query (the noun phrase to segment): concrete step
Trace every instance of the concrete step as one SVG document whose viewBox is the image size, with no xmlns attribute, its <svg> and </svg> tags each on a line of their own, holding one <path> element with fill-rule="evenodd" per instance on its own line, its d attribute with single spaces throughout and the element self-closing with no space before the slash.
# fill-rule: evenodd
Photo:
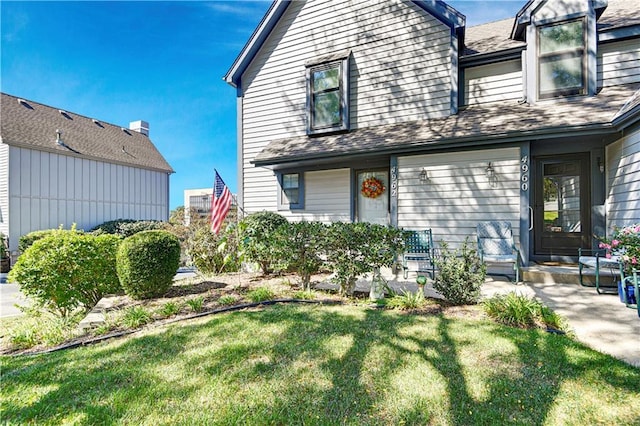
<svg viewBox="0 0 640 426">
<path fill-rule="evenodd" d="M 522 269 L 522 276 L 524 281 L 532 283 L 551 284 L 580 284 L 578 265 L 563 265 L 553 266 L 533 264 Z M 611 270 L 607 268 L 600 269 L 600 278 L 601 286 L 617 286 L 618 274 L 616 270 Z M 595 286 L 595 270 L 591 268 L 583 268 L 583 281 L 585 285 Z"/>
</svg>

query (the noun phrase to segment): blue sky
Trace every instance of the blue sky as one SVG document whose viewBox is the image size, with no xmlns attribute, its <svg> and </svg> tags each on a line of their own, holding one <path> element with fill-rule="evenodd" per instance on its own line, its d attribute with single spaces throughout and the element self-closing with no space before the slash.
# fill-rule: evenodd
<svg viewBox="0 0 640 426">
<path fill-rule="evenodd" d="M 1 74 L 0 87 L 3 92 L 125 127 L 132 121 L 143 120 L 150 122 L 150 138 L 176 172 L 171 176 L 170 209 L 183 205 L 183 189 L 212 187 L 214 167 L 234 193 L 237 187 L 235 90 L 221 79 L 260 21 L 272 1 L 212 1 L 58 2 L 4 1 L 0 2 L 1 58 Z M 525 0 L 495 0 L 491 1 L 451 1 L 447 2 L 467 16 L 467 26 L 515 16 Z"/>
</svg>

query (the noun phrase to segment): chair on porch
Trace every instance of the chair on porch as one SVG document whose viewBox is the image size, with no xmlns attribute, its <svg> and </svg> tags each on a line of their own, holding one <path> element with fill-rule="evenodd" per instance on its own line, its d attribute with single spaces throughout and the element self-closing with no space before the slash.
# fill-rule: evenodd
<svg viewBox="0 0 640 426">
<path fill-rule="evenodd" d="M 620 267 L 619 262 L 617 257 L 608 258 L 605 256 L 606 252 L 604 249 L 593 250 L 579 248 L 578 253 L 579 283 L 583 286 L 587 286 L 584 282 L 584 268 L 590 268 L 594 269 L 595 277 L 595 287 L 598 294 L 601 294 L 608 289 L 615 291 L 617 291 L 617 271 Z M 612 284 L 609 286 L 601 286 L 601 276 L 606 274 L 612 277 Z"/>
<path fill-rule="evenodd" d="M 477 237 L 478 251 L 481 261 L 485 263 L 508 264 L 513 264 L 516 284 L 520 281 L 520 253 L 514 242 L 511 224 L 505 221 L 478 222 L 477 229 Z"/>
<path fill-rule="evenodd" d="M 404 279 L 408 279 L 408 272 L 425 272 L 429 274 L 431 279 L 435 279 L 434 249 L 431 228 L 424 230 L 413 230 L 405 231 L 405 247 L 402 259 L 402 266 L 404 273 Z M 410 263 L 416 263 L 416 269 L 410 269 Z"/>
</svg>

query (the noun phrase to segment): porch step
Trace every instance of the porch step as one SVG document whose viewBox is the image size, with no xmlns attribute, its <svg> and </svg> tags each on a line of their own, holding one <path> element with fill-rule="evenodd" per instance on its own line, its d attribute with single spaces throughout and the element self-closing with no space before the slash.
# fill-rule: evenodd
<svg viewBox="0 0 640 426">
<path fill-rule="evenodd" d="M 535 283 L 554 284 L 580 284 L 579 275 L 579 270 L 577 265 L 566 265 L 550 266 L 546 265 L 532 264 L 531 266 L 522 268 L 522 279 L 527 282 Z M 612 284 L 613 277 L 618 275 L 608 269 L 602 269 L 600 272 L 601 285 L 608 286 Z M 585 285 L 591 285 L 595 286 L 595 270 L 591 268 L 583 268 L 583 281 Z"/>
</svg>

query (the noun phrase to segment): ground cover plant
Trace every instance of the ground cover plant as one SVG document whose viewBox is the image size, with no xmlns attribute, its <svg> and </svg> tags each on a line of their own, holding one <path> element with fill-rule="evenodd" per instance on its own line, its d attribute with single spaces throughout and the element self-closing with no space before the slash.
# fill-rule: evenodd
<svg viewBox="0 0 640 426">
<path fill-rule="evenodd" d="M 88 347 L 28 357 L 1 357 L 2 389 L 0 407 L 4 421 L 13 424 L 274 424 L 457 424 L 636 424 L 640 418 L 640 370 L 587 348 L 570 339 L 536 329 L 526 330 L 504 326 L 484 319 L 461 317 L 445 312 L 434 315 L 409 315 L 400 311 L 376 309 L 360 305 L 327 306 L 313 305 L 279 305 L 227 313 L 153 329 L 135 336 Z"/>
</svg>

